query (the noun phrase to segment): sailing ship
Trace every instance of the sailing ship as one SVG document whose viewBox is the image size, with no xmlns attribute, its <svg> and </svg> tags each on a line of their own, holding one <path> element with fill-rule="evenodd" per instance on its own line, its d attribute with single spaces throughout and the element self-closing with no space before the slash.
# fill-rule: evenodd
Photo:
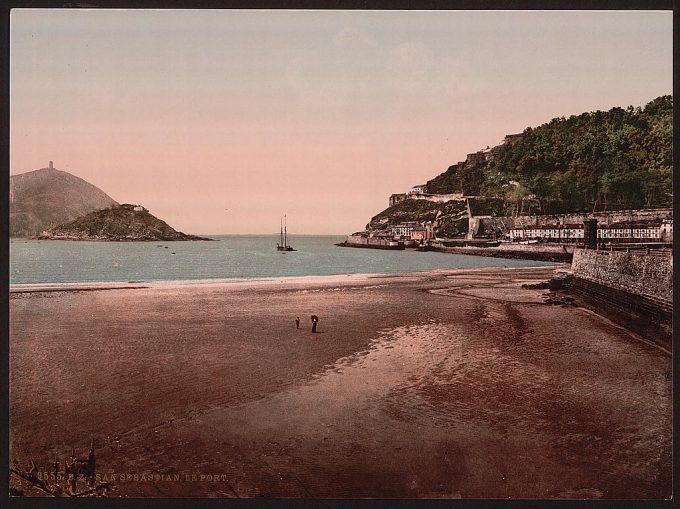
<svg viewBox="0 0 680 509">
<path fill-rule="evenodd" d="M 280 243 L 277 243 L 277 250 L 284 252 L 293 251 L 297 251 L 287 243 L 287 230 L 286 217 L 285 214 L 281 222 Z"/>
</svg>

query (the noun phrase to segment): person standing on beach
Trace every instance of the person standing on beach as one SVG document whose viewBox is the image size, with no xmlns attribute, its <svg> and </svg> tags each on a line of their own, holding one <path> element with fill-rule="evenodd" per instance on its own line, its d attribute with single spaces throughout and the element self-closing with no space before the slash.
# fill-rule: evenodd
<svg viewBox="0 0 680 509">
<path fill-rule="evenodd" d="M 300 323 L 300 317 L 298 317 L 300 316 L 296 317 L 295 321 L 296 325 L 296 329 L 299 329 Z"/>
<path fill-rule="evenodd" d="M 317 325 L 319 319 L 317 315 L 313 315 L 311 316 L 312 324 L 312 333 L 316 333 Z"/>
</svg>

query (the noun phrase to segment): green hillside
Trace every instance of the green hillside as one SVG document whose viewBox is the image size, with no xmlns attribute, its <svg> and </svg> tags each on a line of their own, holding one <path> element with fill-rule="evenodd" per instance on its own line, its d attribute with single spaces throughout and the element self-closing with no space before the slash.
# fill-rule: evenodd
<svg viewBox="0 0 680 509">
<path fill-rule="evenodd" d="M 629 107 L 625 109 L 616 107 L 608 111 L 597 111 L 567 118 L 557 118 L 536 128 L 526 128 L 523 139 L 512 145 L 504 145 L 494 148 L 490 160 L 475 164 L 467 163 L 452 166 L 426 184 L 425 192 L 432 193 L 462 192 L 466 194 L 499 199 L 502 205 L 493 207 L 495 214 L 549 214 L 570 212 L 601 211 L 672 206 L 672 115 L 673 101 L 671 96 L 662 96 L 639 108 Z"/>
</svg>

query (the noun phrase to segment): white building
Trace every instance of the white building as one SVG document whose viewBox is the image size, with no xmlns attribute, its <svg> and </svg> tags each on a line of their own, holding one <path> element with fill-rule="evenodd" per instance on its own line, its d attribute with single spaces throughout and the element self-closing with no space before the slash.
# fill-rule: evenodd
<svg viewBox="0 0 680 509">
<path fill-rule="evenodd" d="M 660 228 L 661 239 L 665 241 L 671 242 L 673 238 L 673 219 L 667 219 L 662 221 Z"/>
<path fill-rule="evenodd" d="M 597 229 L 597 238 L 603 241 L 620 240 L 657 242 L 663 240 L 672 241 L 672 220 L 652 220 L 654 221 L 621 222 L 608 225 L 599 223 Z M 584 229 L 582 224 L 549 224 L 545 225 L 535 225 L 527 227 L 515 227 L 510 230 L 509 235 L 511 241 L 533 240 L 538 239 L 550 241 L 576 241 L 584 239 Z"/>
<path fill-rule="evenodd" d="M 624 239 L 648 241 L 661 241 L 661 231 L 662 223 L 659 219 L 655 221 L 639 222 L 624 222 L 614 223 L 610 225 L 598 225 L 598 239 L 608 240 L 611 239 Z"/>
<path fill-rule="evenodd" d="M 551 224 L 549 225 L 537 225 L 526 227 L 520 227 L 512 228 L 509 233 L 511 241 L 530 240 L 538 239 L 553 240 L 574 241 L 584 238 L 584 232 L 583 225 L 573 224 Z"/>
<path fill-rule="evenodd" d="M 404 223 L 401 223 L 392 227 L 391 229 L 392 237 L 397 238 L 405 237 L 410 239 L 414 230 L 423 227 L 417 222 L 408 222 Z"/>
</svg>

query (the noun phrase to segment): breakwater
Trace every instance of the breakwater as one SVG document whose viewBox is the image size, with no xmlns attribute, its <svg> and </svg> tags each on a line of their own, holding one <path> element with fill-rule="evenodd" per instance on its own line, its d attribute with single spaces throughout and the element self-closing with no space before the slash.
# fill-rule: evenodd
<svg viewBox="0 0 680 509">
<path fill-rule="evenodd" d="M 334 245 L 341 247 L 358 247 L 380 249 L 401 250 L 405 248 L 405 243 L 402 241 L 395 241 L 395 240 L 382 237 L 371 237 L 358 234 L 354 234 L 348 236 L 344 242 L 337 243 Z"/>
<path fill-rule="evenodd" d="M 539 244 L 535 245 L 505 244 L 500 244 L 499 246 L 493 247 L 459 246 L 453 247 L 444 246 L 431 248 L 431 250 L 440 252 L 502 258 L 560 262 L 572 261 L 573 247 L 568 246 Z"/>
<path fill-rule="evenodd" d="M 364 248 L 376 249 L 391 250 L 404 250 L 405 248 L 403 243 L 395 244 L 397 243 L 389 243 L 380 241 L 360 243 L 350 242 L 345 241 L 345 242 L 336 243 L 335 246 L 341 247 Z M 372 239 L 366 239 L 369 240 L 374 240 Z"/>
</svg>

